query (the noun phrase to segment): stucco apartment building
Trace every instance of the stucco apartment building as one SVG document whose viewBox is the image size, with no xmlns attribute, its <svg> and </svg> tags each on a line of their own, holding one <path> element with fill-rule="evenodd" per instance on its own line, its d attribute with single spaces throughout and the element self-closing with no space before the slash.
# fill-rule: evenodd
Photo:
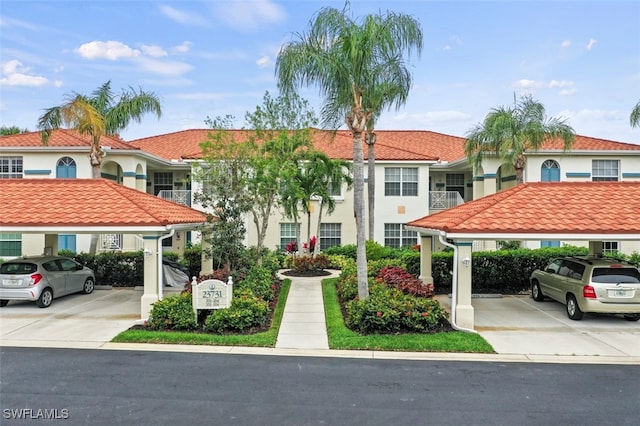
<svg viewBox="0 0 640 426">
<path fill-rule="evenodd" d="M 400 247 L 419 243 L 417 234 L 406 229 L 404 225 L 418 218 L 515 186 L 515 173 L 511 170 L 504 170 L 497 159 L 488 157 L 476 171 L 463 154 L 464 138 L 427 131 L 400 131 L 382 130 L 377 132 L 375 151 L 376 194 L 374 239 L 385 246 Z M 102 177 L 126 186 L 196 208 L 192 195 L 201 188 L 189 178 L 202 157 L 200 146 L 208 137 L 209 129 L 192 129 L 129 141 L 106 136 L 101 139 L 102 149 L 105 154 L 101 170 Z M 578 135 L 571 152 L 563 152 L 560 142 L 550 141 L 540 151 L 527 153 L 524 182 L 557 181 L 565 182 L 588 181 L 640 181 L 640 145 L 599 139 Z M 43 145 L 39 132 L 34 132 L 0 137 L 0 190 L 3 178 L 90 178 L 92 173 L 88 158 L 90 146 L 89 139 L 69 130 L 58 130 L 53 133 L 47 145 Z M 336 210 L 331 215 L 323 214 L 318 238 L 322 249 L 334 245 L 356 243 L 352 193 L 345 187 L 335 191 Z M 44 235 L 0 233 L 0 257 L 6 258 L 43 253 Z M 332 158 L 352 160 L 352 135 L 346 131 L 340 131 L 332 137 L 329 132 L 313 131 L 314 145 Z M 271 217 L 265 243 L 268 248 L 281 248 L 295 238 L 294 223 L 278 212 Z M 98 250 L 139 250 L 143 241 L 134 235 L 100 235 Z M 88 251 L 90 235 L 58 235 L 58 249 Z M 172 238 L 165 240 L 165 250 L 181 251 L 188 241 L 197 241 L 199 237 L 195 232 L 177 232 Z M 640 241 L 605 241 L 604 250 L 616 250 L 627 253 L 640 250 Z M 523 242 L 526 247 L 561 246 L 561 240 Z M 245 245 L 254 245 L 257 239 L 254 225 L 248 221 Z M 474 249 L 493 249 L 496 243 L 478 242 Z M 312 214 L 311 235 L 316 235 L 317 214 Z M 302 236 L 307 236 L 306 221 L 298 224 Z M 529 209 L 537 210 L 536 200 L 530 200 Z M 87 209 L 99 210 L 101 206 L 87 205 Z M 616 205 L 603 205 L 602 209 L 615 209 Z M 311 208 L 317 212 L 317 203 Z"/>
</svg>

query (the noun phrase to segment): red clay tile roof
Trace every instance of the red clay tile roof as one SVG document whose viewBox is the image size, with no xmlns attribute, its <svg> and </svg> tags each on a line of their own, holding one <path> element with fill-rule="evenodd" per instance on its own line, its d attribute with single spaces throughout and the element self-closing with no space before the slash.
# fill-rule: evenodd
<svg viewBox="0 0 640 426">
<path fill-rule="evenodd" d="M 2 187 L 0 194 L 0 229 L 7 227 L 95 226 L 102 227 L 149 227 L 182 224 L 202 223 L 206 221 L 206 215 L 199 211 L 134 189 L 119 185 L 112 181 L 104 179 L 3 179 L 0 183 Z"/>
<path fill-rule="evenodd" d="M 438 160 L 448 162 L 465 160 L 464 148 L 465 138 L 428 131 L 410 130 L 378 130 L 375 153 L 376 160 L 407 161 L 413 160 L 426 161 Z M 166 159 L 196 159 L 201 158 L 200 144 L 207 139 L 210 129 L 193 129 L 139 139 L 129 142 L 134 146 Z M 333 138 L 331 131 L 314 130 L 314 145 L 331 157 L 350 160 L 353 158 L 353 148 L 351 132 L 338 130 Z M 640 145 L 605 140 L 577 135 L 573 149 L 575 151 L 640 151 Z M 562 150 L 562 144 L 558 141 L 549 141 L 541 150 Z M 237 140 L 242 140 L 246 135 L 244 131 L 234 130 Z M 367 158 L 367 147 L 363 143 L 364 157 Z"/>
<path fill-rule="evenodd" d="M 46 145 L 43 143 L 40 132 L 32 132 L 1 136 L 0 139 L 0 148 L 5 147 L 91 147 L 91 142 L 90 137 L 71 130 L 63 129 L 59 129 L 53 131 Z M 114 149 L 137 150 L 137 148 L 116 137 L 106 135 L 101 137 L 100 142 L 101 146 L 108 146 Z"/>
<path fill-rule="evenodd" d="M 409 222 L 408 226 L 456 233 L 535 234 L 640 234 L 640 182 L 538 182 L 521 184 L 506 190 Z"/>
</svg>

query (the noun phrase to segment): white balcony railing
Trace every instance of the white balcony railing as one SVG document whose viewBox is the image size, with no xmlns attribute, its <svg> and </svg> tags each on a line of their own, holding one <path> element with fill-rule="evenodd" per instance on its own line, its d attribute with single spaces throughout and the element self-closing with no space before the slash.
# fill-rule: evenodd
<svg viewBox="0 0 640 426">
<path fill-rule="evenodd" d="M 174 202 L 182 205 L 191 206 L 191 190 L 160 190 L 157 196 L 160 198 Z"/>
<path fill-rule="evenodd" d="M 460 195 L 459 191 L 429 191 L 429 209 L 442 210 L 451 208 L 464 203 L 464 201 Z"/>
</svg>

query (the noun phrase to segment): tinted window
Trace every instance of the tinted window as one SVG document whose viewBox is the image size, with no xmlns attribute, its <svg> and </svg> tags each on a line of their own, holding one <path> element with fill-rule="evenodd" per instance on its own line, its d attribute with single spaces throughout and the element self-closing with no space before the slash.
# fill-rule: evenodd
<svg viewBox="0 0 640 426">
<path fill-rule="evenodd" d="M 37 265 L 32 263 L 5 263 L 0 266 L 0 273 L 5 274 L 30 274 L 36 272 L 37 268 Z"/>
<path fill-rule="evenodd" d="M 633 268 L 594 268 L 591 281 L 601 283 L 640 283 L 640 270 Z"/>
</svg>

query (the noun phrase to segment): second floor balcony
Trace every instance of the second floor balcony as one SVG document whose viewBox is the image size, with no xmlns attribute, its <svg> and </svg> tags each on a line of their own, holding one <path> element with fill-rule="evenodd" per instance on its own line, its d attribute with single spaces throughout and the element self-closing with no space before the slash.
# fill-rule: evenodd
<svg viewBox="0 0 640 426">
<path fill-rule="evenodd" d="M 449 209 L 455 207 L 464 203 L 463 199 L 458 191 L 429 191 L 429 210 L 442 210 Z"/>
<path fill-rule="evenodd" d="M 160 190 L 157 196 L 160 198 L 191 207 L 191 190 Z"/>
</svg>

